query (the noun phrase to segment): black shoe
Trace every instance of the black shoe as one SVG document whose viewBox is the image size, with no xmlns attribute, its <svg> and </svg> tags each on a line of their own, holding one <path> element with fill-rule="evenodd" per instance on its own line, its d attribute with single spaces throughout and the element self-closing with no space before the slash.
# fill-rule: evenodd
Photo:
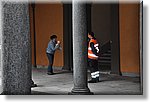
<svg viewBox="0 0 150 102">
<path fill-rule="evenodd" d="M 98 82 L 100 82 L 99 77 L 96 77 L 95 81 L 96 80 Z"/>
<path fill-rule="evenodd" d="M 93 80 L 88 81 L 88 83 L 97 83 L 97 81 L 92 79 Z"/>
<path fill-rule="evenodd" d="M 89 81 L 87 82 L 90 83 L 95 83 L 100 82 L 99 79 L 99 77 L 95 78 L 93 78 Z"/>
<path fill-rule="evenodd" d="M 53 75 L 55 73 L 50 72 L 46 73 L 49 75 Z"/>
<path fill-rule="evenodd" d="M 33 84 L 32 83 L 31 88 L 36 87 L 37 87 L 37 84 Z"/>
</svg>

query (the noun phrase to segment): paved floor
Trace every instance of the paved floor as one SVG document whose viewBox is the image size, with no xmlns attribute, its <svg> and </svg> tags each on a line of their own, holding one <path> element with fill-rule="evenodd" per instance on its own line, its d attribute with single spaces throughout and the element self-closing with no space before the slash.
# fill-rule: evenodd
<svg viewBox="0 0 150 102">
<path fill-rule="evenodd" d="M 38 87 L 32 88 L 32 94 L 47 94 L 52 95 L 67 95 L 69 91 L 70 92 L 73 87 L 73 77 L 71 72 L 59 70 L 55 70 L 56 74 L 54 75 L 47 75 L 46 73 L 46 69 L 33 69 L 33 78 L 34 82 L 38 85 Z M 129 95 L 134 94 L 141 94 L 142 90 L 140 85 L 140 81 L 139 78 L 124 77 L 120 76 L 116 76 L 108 74 L 101 74 L 101 78 L 102 82 L 96 83 L 88 83 L 88 85 L 91 91 L 95 93 L 93 94 L 100 95 L 105 94 L 103 95 L 110 94 L 125 94 Z M 1 55 L 0 58 L 0 94 L 1 92 L 1 83 L 2 85 L 1 78 Z M 90 77 L 89 78 L 90 80 Z"/>
<path fill-rule="evenodd" d="M 67 95 L 69 91 L 70 92 L 73 87 L 73 77 L 71 72 L 59 70 L 54 70 L 56 74 L 52 75 L 47 75 L 46 73 L 46 69 L 33 69 L 32 74 L 34 82 L 38 85 L 38 87 L 32 88 L 32 94 L 38 95 L 36 94 L 45 95 L 45 94 L 52 95 Z M 101 78 L 102 82 L 96 83 L 88 83 L 88 85 L 89 87 L 92 93 L 93 91 L 95 95 L 133 95 L 138 94 L 138 95 L 142 93 L 140 85 L 140 82 L 139 78 L 135 78 L 119 76 L 112 75 L 106 74 L 101 74 Z M 0 85 L 1 87 L 2 82 L 1 84 L 1 73 L 0 75 Z M 1 92 L 1 88 L 0 87 L 0 92 Z M 90 77 L 89 78 L 90 80 Z"/>
<path fill-rule="evenodd" d="M 46 73 L 46 69 L 33 69 L 33 78 L 34 82 L 38 85 L 38 87 L 32 88 L 32 94 L 41 94 L 58 95 L 67 95 L 69 91 L 70 92 L 73 87 L 73 77 L 71 72 L 59 70 L 55 70 L 56 74 L 54 75 L 47 75 Z M 101 78 L 102 82 L 96 83 L 88 83 L 88 85 L 91 91 L 95 93 L 93 94 L 100 95 L 108 95 L 106 94 L 113 95 L 129 95 L 140 94 L 142 93 L 140 85 L 140 81 L 139 78 L 135 78 L 119 76 L 105 74 L 101 74 Z M 89 78 L 90 80 L 90 77 Z"/>
</svg>

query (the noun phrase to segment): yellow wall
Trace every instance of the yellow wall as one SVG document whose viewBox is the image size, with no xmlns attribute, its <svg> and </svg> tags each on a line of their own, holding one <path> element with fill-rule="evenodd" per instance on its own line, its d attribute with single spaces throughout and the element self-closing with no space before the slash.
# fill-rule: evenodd
<svg viewBox="0 0 150 102">
<path fill-rule="evenodd" d="M 120 3 L 119 8 L 120 36 L 120 67 L 121 72 L 128 72 L 139 73 L 140 61 L 139 60 L 139 48 L 140 50 L 139 43 L 139 5 L 137 4 L 121 4 Z M 36 41 L 37 47 L 36 45 L 37 51 L 36 49 L 37 55 L 36 53 L 37 61 L 37 65 L 48 65 L 48 60 L 45 52 L 46 52 L 47 45 L 49 41 L 51 33 L 52 34 L 53 33 L 57 34 L 58 38 L 62 43 L 62 47 L 63 45 L 63 8 L 62 4 L 36 4 L 36 10 L 35 8 L 36 14 L 35 12 L 36 28 Z M 56 51 L 54 63 L 54 66 L 63 66 L 63 50 L 62 52 L 58 51 Z M 30 7 L 30 18 L 31 26 L 30 24 L 31 29 L 32 53 L 32 65 L 34 62 L 34 55 L 33 44 L 34 46 L 33 37 L 33 33 L 32 14 L 32 10 Z"/>
<path fill-rule="evenodd" d="M 140 58 L 139 48 L 140 50 L 139 43 L 139 31 L 140 33 L 139 24 L 139 5 L 137 4 L 121 4 L 119 5 L 120 27 L 120 60 L 121 68 L 121 72 L 131 72 L 139 74 L 140 66 L 140 61 L 139 56 Z"/>
<path fill-rule="evenodd" d="M 57 39 L 61 41 L 61 45 L 63 48 L 63 5 L 61 4 L 36 4 L 35 9 L 35 17 L 36 41 L 36 55 L 37 65 L 41 65 L 46 66 L 48 65 L 48 60 L 46 54 L 46 50 L 48 43 L 50 39 L 51 34 L 55 34 L 59 37 Z M 56 51 L 54 61 L 54 66 L 63 66 L 63 50 L 61 51 Z M 32 49 L 32 65 L 34 62 L 34 51 L 33 46 L 34 48 L 33 35 L 33 26 L 32 19 L 33 21 L 32 14 L 32 10 L 30 6 L 30 18 L 31 26 L 30 24 L 31 29 Z"/>
</svg>

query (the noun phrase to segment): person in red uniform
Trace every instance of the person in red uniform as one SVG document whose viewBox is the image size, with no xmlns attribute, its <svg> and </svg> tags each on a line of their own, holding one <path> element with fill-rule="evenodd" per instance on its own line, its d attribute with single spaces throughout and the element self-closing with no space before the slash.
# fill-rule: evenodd
<svg viewBox="0 0 150 102">
<path fill-rule="evenodd" d="M 99 45 L 95 37 L 94 38 L 94 34 L 95 33 L 92 32 L 88 33 L 89 42 L 88 45 L 88 64 L 90 68 L 91 76 L 91 80 L 87 82 L 91 83 L 95 83 L 99 82 L 99 77 L 98 62 L 98 57 L 99 49 Z"/>
</svg>

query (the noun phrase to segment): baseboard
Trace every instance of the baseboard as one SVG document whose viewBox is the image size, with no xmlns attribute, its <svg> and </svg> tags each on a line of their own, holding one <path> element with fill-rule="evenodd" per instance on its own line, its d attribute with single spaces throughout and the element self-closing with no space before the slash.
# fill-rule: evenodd
<svg viewBox="0 0 150 102">
<path fill-rule="evenodd" d="M 133 77 L 140 77 L 140 75 L 136 73 L 128 72 L 122 72 L 122 76 L 126 76 Z"/>
<path fill-rule="evenodd" d="M 38 65 L 35 67 L 40 69 L 42 69 L 40 68 L 46 69 L 49 67 L 47 66 Z M 58 70 L 62 70 L 63 67 L 57 66 L 53 66 L 53 68 L 57 70 L 58 68 Z M 32 68 L 35 68 L 33 65 L 32 64 Z"/>
</svg>

